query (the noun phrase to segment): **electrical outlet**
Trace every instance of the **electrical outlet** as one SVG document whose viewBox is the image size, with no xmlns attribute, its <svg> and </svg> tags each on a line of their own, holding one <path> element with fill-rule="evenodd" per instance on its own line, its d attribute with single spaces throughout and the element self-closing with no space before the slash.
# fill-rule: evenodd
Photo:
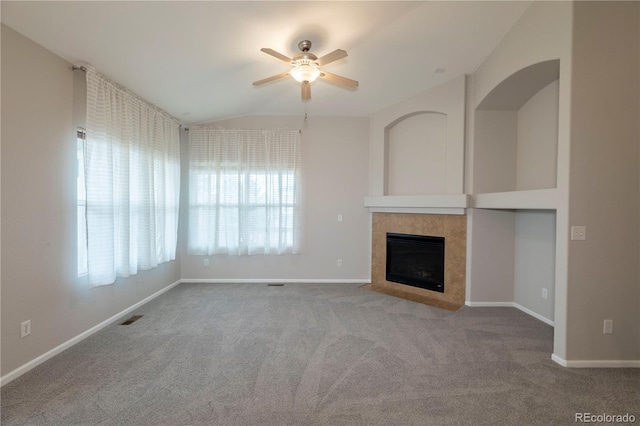
<svg viewBox="0 0 640 426">
<path fill-rule="evenodd" d="M 604 334 L 613 334 L 613 320 L 604 320 L 603 333 Z"/>
<path fill-rule="evenodd" d="M 571 229 L 571 240 L 586 240 L 586 227 L 584 226 L 572 226 Z"/>
<path fill-rule="evenodd" d="M 31 334 L 31 324 L 30 320 L 29 320 L 22 322 L 20 325 L 21 338 L 24 338 Z"/>
<path fill-rule="evenodd" d="M 342 259 L 338 259 L 337 261 L 337 265 L 338 267 L 342 267 L 343 263 Z"/>
<path fill-rule="evenodd" d="M 548 292 L 546 288 L 542 288 L 542 297 L 543 299 L 547 299 L 548 297 Z"/>
<path fill-rule="evenodd" d="M 342 214 L 338 214 L 337 218 L 338 222 L 342 222 L 343 220 L 343 216 Z"/>
<path fill-rule="evenodd" d="M 210 260 L 209 258 L 205 258 L 203 261 L 203 265 L 206 267 L 208 267 L 210 264 Z"/>
</svg>

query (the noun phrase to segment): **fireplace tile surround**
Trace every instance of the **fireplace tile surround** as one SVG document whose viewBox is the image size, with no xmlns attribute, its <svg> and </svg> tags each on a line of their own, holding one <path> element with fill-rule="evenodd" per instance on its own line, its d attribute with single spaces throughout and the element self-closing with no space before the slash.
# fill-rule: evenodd
<svg viewBox="0 0 640 426">
<path fill-rule="evenodd" d="M 371 289 L 377 291 L 412 300 L 420 299 L 423 303 L 448 309 L 454 310 L 464 305 L 465 301 L 466 271 L 466 238 L 467 216 L 456 214 L 388 213 L 380 213 L 374 212 L 372 219 L 372 256 Z M 386 232 L 445 237 L 445 289 L 444 293 L 437 292 L 398 283 L 386 281 Z"/>
</svg>

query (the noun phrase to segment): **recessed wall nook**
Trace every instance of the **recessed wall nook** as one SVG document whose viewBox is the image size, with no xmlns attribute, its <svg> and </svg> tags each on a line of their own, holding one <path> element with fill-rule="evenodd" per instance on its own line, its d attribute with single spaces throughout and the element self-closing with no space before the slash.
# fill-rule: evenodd
<svg viewBox="0 0 640 426">
<path fill-rule="evenodd" d="M 472 172 L 473 209 L 470 209 L 469 244 L 472 255 L 468 263 L 467 303 L 472 305 L 499 304 L 512 304 L 552 325 L 554 314 L 556 238 L 556 211 L 560 199 L 557 188 L 559 85 L 560 61 L 556 59 L 537 63 L 523 68 L 509 76 L 493 88 L 475 107 L 472 133 L 473 143 Z"/>
</svg>

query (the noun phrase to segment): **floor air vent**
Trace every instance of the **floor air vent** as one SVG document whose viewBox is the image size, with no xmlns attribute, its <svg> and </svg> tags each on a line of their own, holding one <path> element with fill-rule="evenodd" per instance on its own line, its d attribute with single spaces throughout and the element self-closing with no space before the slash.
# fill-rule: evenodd
<svg viewBox="0 0 640 426">
<path fill-rule="evenodd" d="M 143 317 L 143 315 L 134 315 L 119 325 L 129 325 L 133 323 L 139 319 Z"/>
<path fill-rule="evenodd" d="M 270 286 L 281 287 L 285 285 L 282 283 L 269 283 L 266 285 Z"/>
</svg>

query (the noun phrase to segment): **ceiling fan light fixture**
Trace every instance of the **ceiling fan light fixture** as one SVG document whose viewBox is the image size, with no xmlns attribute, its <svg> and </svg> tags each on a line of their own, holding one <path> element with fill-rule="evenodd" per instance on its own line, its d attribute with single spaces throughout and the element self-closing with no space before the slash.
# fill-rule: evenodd
<svg viewBox="0 0 640 426">
<path fill-rule="evenodd" d="M 290 75 L 297 81 L 301 83 L 305 81 L 312 82 L 318 78 L 321 73 L 317 64 L 313 62 L 296 64 L 290 72 Z"/>
</svg>

